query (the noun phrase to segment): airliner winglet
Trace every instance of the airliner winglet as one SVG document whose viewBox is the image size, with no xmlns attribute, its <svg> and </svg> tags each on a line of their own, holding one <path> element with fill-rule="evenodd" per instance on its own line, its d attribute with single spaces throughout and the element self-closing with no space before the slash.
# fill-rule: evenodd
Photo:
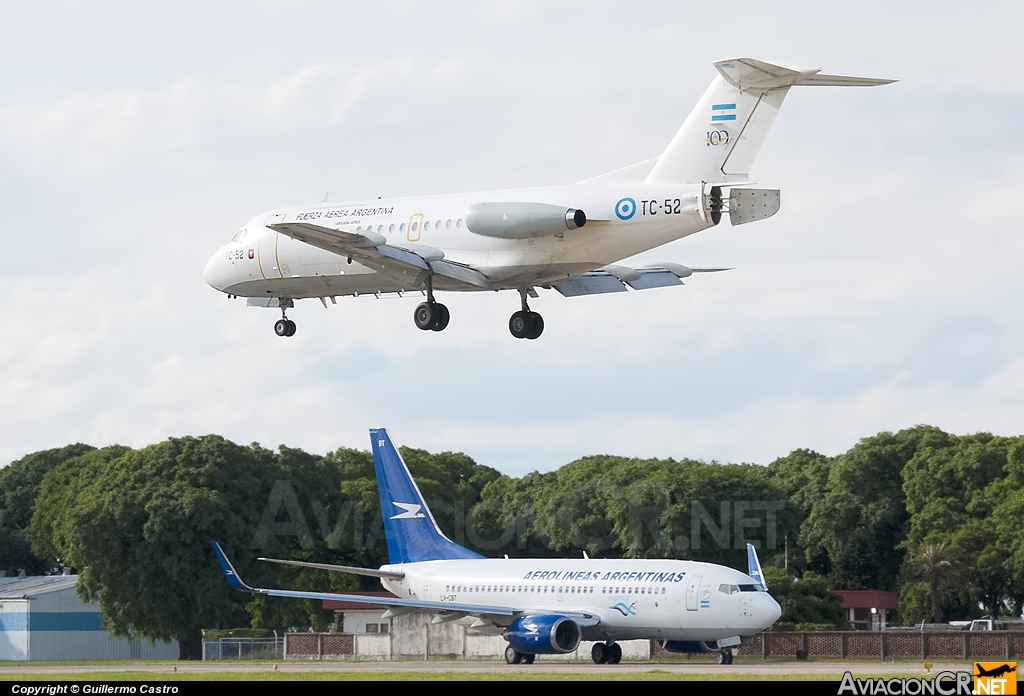
<svg viewBox="0 0 1024 696">
<path fill-rule="evenodd" d="M 412 293 L 423 297 L 413 312 L 415 325 L 423 331 L 443 331 L 451 319 L 448 308 L 436 300 L 435 292 L 516 291 L 522 306 L 509 319 L 509 330 L 515 338 L 538 339 L 545 327 L 540 314 L 530 309 L 528 299 L 538 297 L 537 288 L 552 289 L 566 297 L 683 286 L 675 261 L 635 269 L 629 258 L 718 225 L 725 215 L 733 226 L 767 219 L 780 211 L 781 197 L 779 190 L 750 188 L 750 169 L 791 87 L 840 87 L 885 85 L 895 80 L 820 74 L 820 69 L 797 70 L 747 57 L 714 62 L 717 75 L 660 156 L 571 185 L 508 190 L 290 206 L 255 216 L 209 259 L 203 274 L 208 284 L 232 298 L 245 296 L 248 305 L 281 309 L 273 330 L 280 336 L 293 336 L 297 325 L 285 315 L 297 299 L 318 298 L 325 308 L 338 297 Z"/>
<path fill-rule="evenodd" d="M 621 658 L 620 640 L 658 639 L 669 652 L 717 652 L 720 663 L 732 663 L 732 648 L 748 641 L 779 618 L 782 609 L 767 592 L 755 550 L 748 544 L 748 573 L 709 563 L 668 559 L 544 558 L 489 559 L 452 541 L 441 531 L 399 453 L 384 427 L 369 430 L 382 511 L 395 513 L 382 515 L 390 562 L 378 570 L 274 559 L 261 560 L 378 577 L 395 598 L 346 594 L 254 588 L 243 582 L 216 541 L 212 545 L 229 585 L 243 591 L 277 597 L 343 601 L 387 606 L 386 617 L 417 611 L 432 613 L 436 624 L 451 621 L 467 622 L 476 629 L 503 635 L 509 643 L 505 658 L 510 662 L 532 662 L 536 654 L 560 654 L 575 651 L 581 640 L 596 641 L 590 656 L 597 663 L 617 663 Z"/>
</svg>

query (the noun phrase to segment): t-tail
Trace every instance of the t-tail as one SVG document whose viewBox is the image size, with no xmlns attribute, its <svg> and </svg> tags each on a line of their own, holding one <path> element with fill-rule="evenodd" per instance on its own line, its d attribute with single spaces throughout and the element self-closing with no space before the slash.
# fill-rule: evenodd
<svg viewBox="0 0 1024 696">
<path fill-rule="evenodd" d="M 408 563 L 433 560 L 460 559 L 478 559 L 482 556 L 448 539 L 440 530 L 408 469 L 384 428 L 370 430 L 371 441 L 390 564 Z"/>
<path fill-rule="evenodd" d="M 748 58 L 740 58 L 716 62 L 715 66 L 719 73 L 650 172 L 646 181 L 653 184 L 705 183 L 721 185 L 749 180 L 750 168 L 790 88 L 794 86 L 869 86 L 887 84 L 895 80 L 824 75 L 818 70 L 795 70 Z"/>
<path fill-rule="evenodd" d="M 761 590 L 768 590 L 765 582 L 761 566 L 754 547 L 752 543 L 747 543 L 748 567 L 748 574 L 758 585 Z"/>
</svg>

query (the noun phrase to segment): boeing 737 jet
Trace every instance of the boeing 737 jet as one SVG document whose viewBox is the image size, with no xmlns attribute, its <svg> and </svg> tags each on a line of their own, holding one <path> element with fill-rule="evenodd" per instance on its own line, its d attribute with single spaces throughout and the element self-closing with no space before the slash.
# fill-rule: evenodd
<svg viewBox="0 0 1024 696">
<path fill-rule="evenodd" d="M 405 464 L 384 429 L 369 430 L 390 563 L 375 569 L 271 559 L 261 560 L 376 577 L 397 598 L 256 588 L 245 585 L 216 541 L 213 548 L 230 585 L 238 590 L 277 597 L 346 601 L 389 606 L 385 618 L 421 610 L 434 615 L 433 622 L 461 621 L 481 631 L 500 634 L 507 638 L 506 661 L 531 663 L 537 654 L 562 654 L 577 651 L 581 640 L 595 641 L 590 654 L 595 663 L 618 663 L 622 656 L 618 640 L 657 639 L 666 650 L 678 652 L 718 652 L 718 663 L 731 664 L 734 649 L 774 623 L 782 613 L 779 605 L 768 593 L 754 548 L 748 543 L 748 573 L 703 562 L 662 559 L 641 560 L 627 559 L 488 559 L 451 541 L 441 532 Z"/>
<path fill-rule="evenodd" d="M 818 70 L 794 70 L 747 58 L 714 62 L 718 75 L 660 156 L 574 185 L 296 206 L 269 211 L 252 218 L 207 262 L 204 275 L 208 284 L 232 297 L 246 297 L 250 306 L 281 308 L 281 318 L 274 326 L 278 336 L 293 336 L 296 326 L 285 314 L 298 298 L 317 298 L 325 307 L 341 296 L 417 293 L 424 299 L 413 311 L 416 327 L 439 332 L 449 324 L 449 310 L 435 299 L 435 291 L 517 291 L 522 306 L 510 317 L 509 328 L 515 338 L 537 339 L 545 329 L 542 317 L 527 304 L 541 289 L 553 289 L 567 297 L 681 285 L 692 273 L 724 269 L 700 269 L 667 262 L 635 267 L 619 264 L 622 260 L 714 226 L 727 214 L 733 226 L 771 217 L 780 207 L 779 190 L 745 188 L 753 161 L 786 95 L 793 86 L 863 86 L 887 84 L 893 80 L 824 75 Z"/>
</svg>

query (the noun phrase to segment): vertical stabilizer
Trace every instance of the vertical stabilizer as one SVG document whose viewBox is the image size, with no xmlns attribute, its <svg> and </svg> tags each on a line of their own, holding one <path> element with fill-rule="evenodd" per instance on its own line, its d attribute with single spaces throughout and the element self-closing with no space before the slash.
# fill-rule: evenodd
<svg viewBox="0 0 1024 696">
<path fill-rule="evenodd" d="M 894 80 L 826 75 L 821 75 L 819 70 L 795 70 L 748 58 L 718 61 L 714 64 L 719 73 L 658 160 L 646 179 L 646 183 L 657 184 L 699 183 L 724 184 L 749 180 L 749 170 L 790 88 L 794 86 L 867 86 L 887 84 Z"/>
<path fill-rule="evenodd" d="M 451 541 L 439 529 L 428 507 L 403 460 L 391 441 L 385 429 L 370 429 L 371 443 L 390 563 L 394 564 L 433 560 L 482 558 L 482 556 Z"/>
</svg>

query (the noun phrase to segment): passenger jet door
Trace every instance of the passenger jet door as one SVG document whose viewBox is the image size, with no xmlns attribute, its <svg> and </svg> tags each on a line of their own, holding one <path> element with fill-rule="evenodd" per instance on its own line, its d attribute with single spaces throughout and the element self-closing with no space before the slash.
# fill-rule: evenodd
<svg viewBox="0 0 1024 696">
<path fill-rule="evenodd" d="M 279 233 L 269 229 L 260 234 L 257 255 L 261 273 L 264 279 L 281 279 L 283 276 L 278 258 L 278 247 Z M 275 224 L 284 220 L 285 214 L 279 214 L 269 217 L 265 225 Z"/>
<path fill-rule="evenodd" d="M 702 576 L 690 576 L 688 582 L 686 589 L 686 609 L 689 611 L 697 611 L 699 604 L 698 594 Z"/>
<path fill-rule="evenodd" d="M 407 240 L 410 242 L 418 242 L 420 239 L 424 217 L 422 213 L 417 213 L 412 215 L 409 221 L 407 231 Z"/>
</svg>

